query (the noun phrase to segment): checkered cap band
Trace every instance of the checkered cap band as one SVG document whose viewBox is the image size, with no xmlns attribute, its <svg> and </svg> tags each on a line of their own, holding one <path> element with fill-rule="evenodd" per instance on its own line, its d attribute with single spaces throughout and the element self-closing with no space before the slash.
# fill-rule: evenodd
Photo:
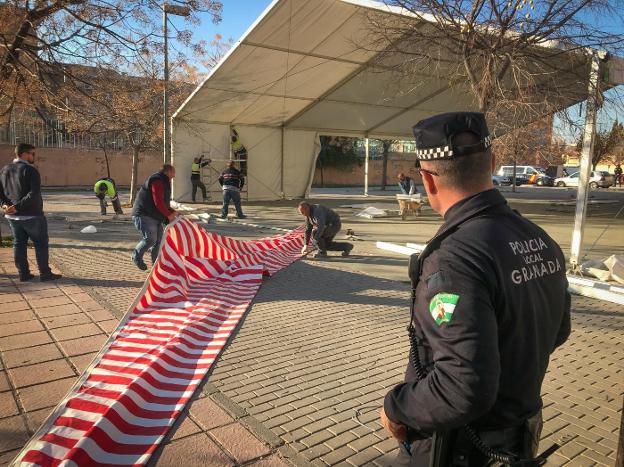
<svg viewBox="0 0 624 467">
<path fill-rule="evenodd" d="M 416 155 L 418 159 L 423 160 L 432 160 L 449 158 L 453 158 L 453 149 L 449 146 L 443 146 L 445 147 L 429 148 L 416 151 Z"/>
</svg>

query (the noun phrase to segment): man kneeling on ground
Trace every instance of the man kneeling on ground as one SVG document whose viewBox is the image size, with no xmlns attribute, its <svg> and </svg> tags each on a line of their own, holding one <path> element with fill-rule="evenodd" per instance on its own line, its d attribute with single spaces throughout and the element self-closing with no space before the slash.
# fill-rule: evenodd
<svg viewBox="0 0 624 467">
<path fill-rule="evenodd" d="M 327 251 L 341 251 L 343 256 L 348 256 L 353 248 L 353 244 L 346 242 L 334 242 L 334 238 L 341 229 L 341 220 L 339 215 L 334 211 L 324 206 L 317 204 L 310 204 L 306 202 L 301 202 L 298 207 L 299 213 L 306 217 L 306 228 L 303 247 L 300 253 L 304 254 L 308 252 L 308 246 L 311 236 L 319 249 L 315 257 L 322 258 L 327 257 Z"/>
</svg>

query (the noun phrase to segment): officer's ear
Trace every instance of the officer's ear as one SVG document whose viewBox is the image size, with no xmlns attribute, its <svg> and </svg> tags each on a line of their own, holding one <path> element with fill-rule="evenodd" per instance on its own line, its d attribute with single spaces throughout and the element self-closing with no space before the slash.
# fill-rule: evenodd
<svg viewBox="0 0 624 467">
<path fill-rule="evenodd" d="M 438 189 L 436 183 L 436 176 L 426 172 L 421 171 L 421 177 L 427 193 L 430 195 L 434 195 L 438 194 Z"/>
</svg>

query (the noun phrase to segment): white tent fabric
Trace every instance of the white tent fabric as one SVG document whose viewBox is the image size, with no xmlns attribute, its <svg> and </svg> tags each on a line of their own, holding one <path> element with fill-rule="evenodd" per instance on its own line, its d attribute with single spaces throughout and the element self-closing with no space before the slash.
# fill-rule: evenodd
<svg viewBox="0 0 624 467">
<path fill-rule="evenodd" d="M 275 0 L 230 52 L 185 102 L 173 117 L 172 155 L 178 172 L 174 184 L 174 194 L 178 200 L 188 199 L 190 192 L 190 166 L 193 158 L 203 153 L 218 154 L 217 159 L 229 159 L 229 131 L 234 126 L 248 151 L 248 199 L 263 200 L 304 196 L 310 185 L 318 149 L 318 135 L 327 134 L 350 136 L 411 139 L 411 127 L 420 119 L 445 111 L 474 110 L 476 106 L 466 82 L 450 83 L 426 72 L 407 78 L 371 64 L 375 54 L 361 46 L 367 34 L 367 12 L 372 8 L 379 10 L 380 14 L 397 14 L 396 10 L 368 0 Z M 578 80 L 578 75 L 587 76 L 588 63 L 568 58 L 570 75 L 560 77 L 578 84 L 578 96 L 567 105 L 586 98 L 587 81 Z M 624 83 L 624 67 L 621 60 L 611 60 L 609 76 L 613 84 Z"/>
</svg>

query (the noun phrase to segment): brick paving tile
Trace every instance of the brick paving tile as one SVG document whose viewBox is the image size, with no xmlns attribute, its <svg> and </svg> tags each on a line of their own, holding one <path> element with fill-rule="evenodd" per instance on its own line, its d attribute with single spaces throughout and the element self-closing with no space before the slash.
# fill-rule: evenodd
<svg viewBox="0 0 624 467">
<path fill-rule="evenodd" d="M 22 349 L 53 342 L 47 332 L 41 331 L 37 332 L 24 334 L 0 338 L 0 350 L 5 351 L 17 349 Z"/>
<path fill-rule="evenodd" d="M 15 457 L 19 454 L 20 451 L 21 450 L 17 449 L 0 454 L 0 467 L 4 467 L 9 465 Z"/>
<path fill-rule="evenodd" d="M 206 435 L 201 433 L 196 435 L 177 440 L 163 447 L 161 454 L 155 465 L 166 467 L 218 467 L 235 466 L 234 462 Z"/>
<path fill-rule="evenodd" d="M 234 422 L 234 419 L 229 415 L 213 400 L 209 397 L 194 401 L 189 407 L 189 411 L 193 419 L 202 427 L 207 430 Z"/>
<path fill-rule="evenodd" d="M 65 293 L 62 289 L 58 287 L 53 287 L 55 288 L 50 288 L 37 290 L 33 290 L 25 292 L 25 296 L 31 301 L 34 300 L 39 300 L 56 297 L 65 297 Z"/>
<path fill-rule="evenodd" d="M 9 370 L 9 374 L 14 384 L 18 388 L 39 384 L 76 375 L 74 371 L 65 359 L 60 359 L 53 361 L 18 367 Z"/>
<path fill-rule="evenodd" d="M 29 412 L 25 413 L 28 427 L 30 433 L 34 433 L 43 423 L 51 413 L 52 409 L 51 407 L 47 408 Z"/>
<path fill-rule="evenodd" d="M 0 452 L 2 452 L 19 448 L 28 440 L 29 436 L 27 428 L 22 417 L 20 416 L 14 416 L 16 417 L 5 418 L 0 420 L 0 433 L 3 433 L 0 437 Z"/>
<path fill-rule="evenodd" d="M 93 300 L 90 301 L 81 302 L 77 305 L 81 308 L 80 309 L 86 312 L 94 311 L 98 311 L 102 310 L 102 306 L 100 304 Z"/>
<path fill-rule="evenodd" d="M 80 312 L 81 313 L 72 314 L 61 316 L 54 316 L 50 317 L 42 318 L 42 320 L 49 329 L 52 329 L 61 327 L 78 325 L 87 323 L 91 323 L 91 319 L 86 313 Z"/>
<path fill-rule="evenodd" d="M 59 380 L 41 384 L 19 389 L 18 394 L 21 403 L 26 411 L 29 412 L 44 408 L 53 407 L 63 398 L 69 389 L 77 379 L 74 377 Z"/>
<path fill-rule="evenodd" d="M 7 368 L 10 368 L 55 360 L 62 358 L 63 356 L 55 344 L 51 343 L 28 348 L 28 350 L 18 349 L 4 352 L 2 356 Z"/>
<path fill-rule="evenodd" d="M 36 313 L 42 318 L 46 318 L 60 316 L 70 315 L 83 312 L 77 305 L 73 304 L 63 304 L 61 305 L 47 306 L 39 308 L 36 308 Z"/>
<path fill-rule="evenodd" d="M 76 293 L 69 295 L 69 296 L 73 302 L 77 303 L 94 302 L 93 298 L 88 294 L 86 292 L 82 292 L 80 293 Z"/>
<path fill-rule="evenodd" d="M 70 357 L 70 360 L 74 365 L 77 369 L 79 373 L 83 373 L 88 366 L 93 360 L 93 358 L 97 355 L 97 351 L 93 353 L 85 354 L 84 355 L 74 356 Z"/>
<path fill-rule="evenodd" d="M 370 463 L 377 458 L 381 457 L 383 455 L 379 451 L 372 447 L 369 447 L 359 451 L 359 452 L 353 456 L 349 457 L 346 461 L 350 464 L 354 466 L 361 466 Z"/>
<path fill-rule="evenodd" d="M 0 307 L 0 314 L 4 314 L 16 311 L 25 310 L 30 309 L 28 302 L 22 299 L 22 300 L 9 303 L 2 302 L 2 307 Z"/>
<path fill-rule="evenodd" d="M 177 428 L 171 439 L 172 441 L 186 437 L 201 432 L 202 428 L 189 417 L 188 414 L 182 414 L 181 417 L 185 417 Z"/>
<path fill-rule="evenodd" d="M 247 465 L 255 467 L 289 467 L 289 465 L 282 459 L 276 455 L 271 456 L 252 463 Z"/>
<path fill-rule="evenodd" d="M 19 293 L 5 293 L 1 295 L 0 299 L 3 304 L 5 304 L 13 302 L 17 302 L 21 300 L 23 300 L 23 296 Z"/>
<path fill-rule="evenodd" d="M 27 310 L 14 311 L 10 313 L 4 313 L 0 314 L 0 326 L 3 326 L 9 324 L 36 319 L 36 316 L 32 312 L 32 311 L 27 309 Z"/>
<path fill-rule="evenodd" d="M 41 308 L 47 308 L 55 306 L 66 305 L 72 304 L 72 301 L 66 295 L 62 294 L 61 296 L 55 297 L 41 298 L 37 298 L 29 299 L 29 302 L 34 309 L 37 310 Z M 29 294 L 26 294 L 27 299 Z"/>
<path fill-rule="evenodd" d="M 117 327 L 119 323 L 120 322 L 115 319 L 110 320 L 102 321 L 97 322 L 97 325 L 105 332 L 110 335 Z"/>
<path fill-rule="evenodd" d="M 68 356 L 73 356 L 80 355 L 99 351 L 106 340 L 107 336 L 103 334 L 64 341 L 60 343 L 61 346 Z"/>
<path fill-rule="evenodd" d="M 75 339 L 85 337 L 93 336 L 102 333 L 101 329 L 93 323 L 87 323 L 78 325 L 56 328 L 50 331 L 54 338 L 58 341 L 62 341 Z"/>
<path fill-rule="evenodd" d="M 97 309 L 95 310 L 86 312 L 91 316 L 91 318 L 97 322 L 102 321 L 106 321 L 111 320 L 116 318 L 108 311 L 104 309 Z"/>
<path fill-rule="evenodd" d="M 6 324 L 0 327 L 0 337 L 4 337 L 17 335 L 36 332 L 45 330 L 41 324 L 38 320 L 27 320 L 29 321 L 24 321 L 10 324 Z"/>
<path fill-rule="evenodd" d="M 4 418 L 16 415 L 20 412 L 19 411 L 14 398 L 12 392 L 4 392 L 0 394 L 0 418 Z"/>
<path fill-rule="evenodd" d="M 332 451 L 321 458 L 324 461 L 329 465 L 336 465 L 342 462 L 349 457 L 355 454 L 355 451 L 351 448 L 347 446 L 344 446 Z"/>
<path fill-rule="evenodd" d="M 262 456 L 269 454 L 270 450 L 265 444 L 261 442 L 239 423 L 235 423 L 211 430 L 210 433 L 234 458 L 237 462 L 242 463 L 253 459 Z"/>
<path fill-rule="evenodd" d="M 5 391 L 9 391 L 11 388 L 6 371 L 0 371 L 0 393 Z"/>
</svg>

